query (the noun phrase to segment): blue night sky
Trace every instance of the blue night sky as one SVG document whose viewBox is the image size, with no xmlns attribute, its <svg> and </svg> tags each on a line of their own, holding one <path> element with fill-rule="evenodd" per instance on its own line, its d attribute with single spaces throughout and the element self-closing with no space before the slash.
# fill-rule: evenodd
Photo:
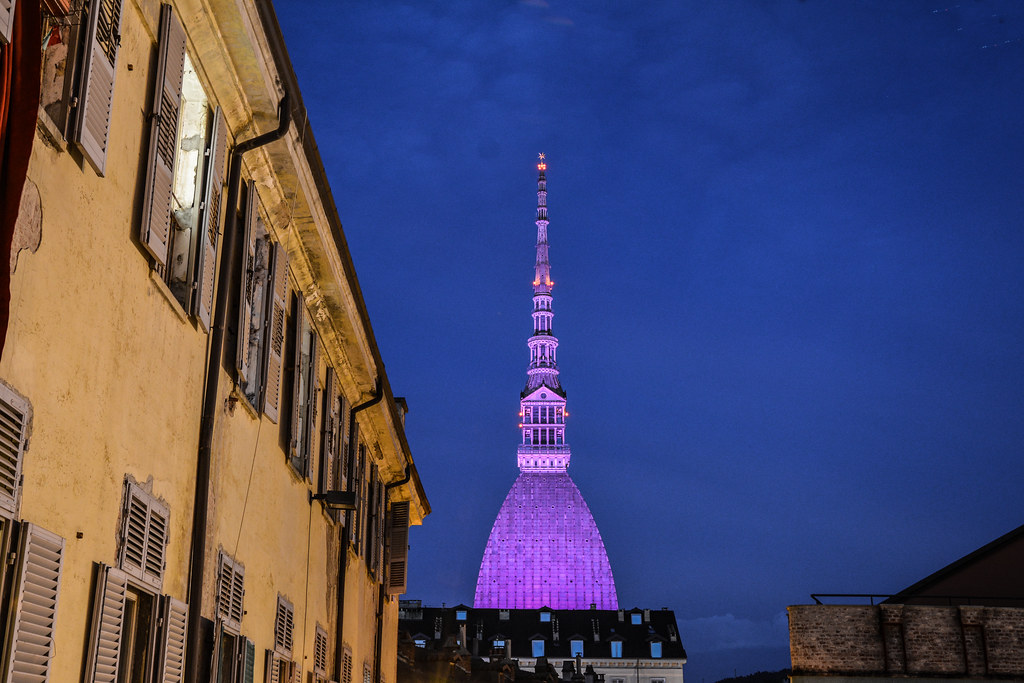
<svg viewBox="0 0 1024 683">
<path fill-rule="evenodd" d="M 590 505 L 606 543 L 622 605 L 674 609 L 690 658 L 686 676 L 693 682 L 789 665 L 785 606 L 808 602 L 810 592 L 893 592 L 1022 524 L 1024 411 L 1024 4 L 1016 0 L 757 0 L 590 2 L 575 0 L 317 2 L 279 4 L 278 10 L 392 385 L 410 404 L 406 431 L 434 513 L 411 534 L 410 596 L 430 604 L 470 602 L 490 525 L 515 476 L 518 397 L 526 379 L 534 255 L 537 152 L 547 153 L 555 320 L 563 384 L 568 391 L 574 479 Z"/>
</svg>

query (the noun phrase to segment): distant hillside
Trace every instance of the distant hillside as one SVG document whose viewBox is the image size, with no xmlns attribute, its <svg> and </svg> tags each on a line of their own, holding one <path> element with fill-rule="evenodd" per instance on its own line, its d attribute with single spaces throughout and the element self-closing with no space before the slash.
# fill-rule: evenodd
<svg viewBox="0 0 1024 683">
<path fill-rule="evenodd" d="M 791 673 L 791 669 L 786 668 L 781 670 L 770 672 L 759 671 L 755 673 L 747 675 L 722 679 L 716 683 L 787 683 L 789 677 Z"/>
</svg>

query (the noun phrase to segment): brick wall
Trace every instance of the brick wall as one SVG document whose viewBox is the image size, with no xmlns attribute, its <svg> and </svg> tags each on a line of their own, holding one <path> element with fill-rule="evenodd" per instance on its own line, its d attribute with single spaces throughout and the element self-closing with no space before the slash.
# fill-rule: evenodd
<svg viewBox="0 0 1024 683">
<path fill-rule="evenodd" d="M 959 606 L 945 607 L 906 605 L 857 606 L 830 605 L 789 606 L 790 646 L 794 675 L 938 676 L 943 677 L 964 676 L 973 678 L 1024 676 L 1024 608 Z"/>
</svg>

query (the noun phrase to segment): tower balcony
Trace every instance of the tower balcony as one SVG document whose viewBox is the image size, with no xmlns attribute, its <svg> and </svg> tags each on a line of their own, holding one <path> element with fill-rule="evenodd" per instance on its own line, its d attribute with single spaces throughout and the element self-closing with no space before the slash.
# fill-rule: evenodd
<svg viewBox="0 0 1024 683">
<path fill-rule="evenodd" d="M 570 464 L 571 453 L 567 443 L 558 446 L 546 445 L 520 445 L 517 450 L 517 463 L 521 472 L 532 472 L 536 473 L 549 472 L 565 472 Z"/>
</svg>

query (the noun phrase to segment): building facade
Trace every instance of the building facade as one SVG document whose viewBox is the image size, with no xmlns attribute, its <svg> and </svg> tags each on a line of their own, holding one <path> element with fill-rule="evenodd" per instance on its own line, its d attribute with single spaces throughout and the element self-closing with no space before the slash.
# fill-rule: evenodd
<svg viewBox="0 0 1024 683">
<path fill-rule="evenodd" d="M 9 316 L 0 364 L 0 548 L 6 558 L 0 584 L 0 681 L 395 681 L 398 596 L 404 589 L 408 527 L 420 523 L 430 510 L 404 432 L 405 404 L 392 393 L 279 27 L 269 2 L 194 0 L 17 0 L 0 11 L 3 51 L 45 37 L 41 62 L 6 73 L 6 97 L 28 96 L 37 87 L 24 170 L 3 158 L 5 189 L 19 183 L 20 197 L 0 207 L 10 255 Z M 26 140 L 0 118 L 7 139 Z"/>
<path fill-rule="evenodd" d="M 527 383 L 520 397 L 521 441 L 516 453 L 520 473 L 500 508 L 487 543 L 479 571 L 473 606 L 480 608 L 528 609 L 544 607 L 556 609 L 616 609 L 618 605 L 613 575 L 601 535 L 586 502 L 567 472 L 572 454 L 565 434 L 567 421 L 566 394 L 561 385 L 556 354 L 558 342 L 552 331 L 552 282 L 549 258 L 546 165 L 542 153 L 538 166 L 536 263 L 533 284 L 533 333 L 528 342 L 530 357 Z"/>
<path fill-rule="evenodd" d="M 446 671 L 444 667 L 433 666 L 439 652 L 449 659 L 447 679 L 494 680 L 495 667 L 507 663 L 514 669 L 532 670 L 536 676 L 547 671 L 556 681 L 589 671 L 605 683 L 682 683 L 686 653 L 680 639 L 674 613 L 666 609 L 599 610 L 505 609 L 481 609 L 460 605 L 452 607 L 423 607 L 417 600 L 402 600 L 400 612 L 400 639 L 413 644 L 414 661 L 402 674 L 403 681 L 421 680 L 420 672 Z"/>
</svg>

